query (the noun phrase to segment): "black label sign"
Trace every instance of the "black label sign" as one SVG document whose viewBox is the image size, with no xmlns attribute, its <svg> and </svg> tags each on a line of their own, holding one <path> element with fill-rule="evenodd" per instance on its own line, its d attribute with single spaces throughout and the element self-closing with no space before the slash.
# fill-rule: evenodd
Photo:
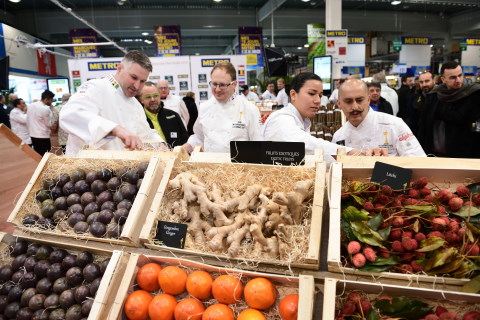
<svg viewBox="0 0 480 320">
<path fill-rule="evenodd" d="M 390 186 L 394 190 L 404 190 L 408 188 L 411 180 L 412 174 L 412 170 L 403 168 L 396 166 L 376 161 L 372 174 L 371 181 L 377 183 L 381 185 L 386 185 Z"/>
<path fill-rule="evenodd" d="M 168 222 L 164 221 L 159 221 L 157 226 L 157 230 L 156 235 L 154 240 L 165 246 L 183 249 L 185 244 L 187 229 L 187 225 L 185 224 Z"/>
<path fill-rule="evenodd" d="M 298 165 L 303 165 L 305 156 L 305 144 L 302 142 L 283 142 L 261 141 L 230 141 L 230 153 L 232 162 L 265 164 Z"/>
</svg>

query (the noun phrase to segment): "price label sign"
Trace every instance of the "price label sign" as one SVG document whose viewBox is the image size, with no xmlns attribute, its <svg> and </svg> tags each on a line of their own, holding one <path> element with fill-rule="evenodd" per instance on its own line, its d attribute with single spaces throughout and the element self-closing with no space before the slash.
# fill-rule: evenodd
<svg viewBox="0 0 480 320">
<path fill-rule="evenodd" d="M 294 165 L 300 165 L 304 164 L 305 152 L 305 144 L 302 142 L 283 142 L 261 141 L 230 141 L 230 153 L 232 162 L 248 163 L 269 164 Z"/>
<path fill-rule="evenodd" d="M 187 229 L 187 225 L 185 224 L 168 222 L 164 221 L 159 221 L 155 238 L 155 242 L 166 246 L 175 248 L 184 249 L 186 237 Z"/>
<path fill-rule="evenodd" d="M 377 183 L 380 185 L 388 185 L 394 190 L 400 191 L 401 190 L 405 190 L 409 187 L 412 175 L 412 170 L 403 168 L 396 166 L 377 161 L 374 166 L 371 179 L 371 182 Z"/>
</svg>

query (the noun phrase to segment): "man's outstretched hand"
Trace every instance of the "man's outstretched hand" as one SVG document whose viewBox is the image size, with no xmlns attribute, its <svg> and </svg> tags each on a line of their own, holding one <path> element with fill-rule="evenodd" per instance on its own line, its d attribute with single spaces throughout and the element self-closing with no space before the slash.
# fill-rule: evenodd
<svg viewBox="0 0 480 320">
<path fill-rule="evenodd" d="M 112 130 L 112 134 L 120 139 L 124 144 L 126 149 L 133 150 L 142 150 L 143 148 L 143 143 L 140 137 L 130 132 L 124 128 L 118 125 Z"/>
</svg>

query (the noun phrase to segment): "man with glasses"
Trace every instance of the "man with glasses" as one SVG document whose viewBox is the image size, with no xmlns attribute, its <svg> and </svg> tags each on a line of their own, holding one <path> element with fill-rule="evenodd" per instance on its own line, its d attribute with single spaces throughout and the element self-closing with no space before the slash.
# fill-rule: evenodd
<svg viewBox="0 0 480 320">
<path fill-rule="evenodd" d="M 443 83 L 433 88 L 427 96 L 426 106 L 419 124 L 419 140 L 427 154 L 433 153 L 437 156 L 442 156 L 458 158 L 480 158 L 480 132 L 476 131 L 476 126 L 480 127 L 480 84 L 476 83 L 465 83 L 464 76 L 461 65 L 454 61 L 444 62 L 441 68 L 441 79 Z"/>
<path fill-rule="evenodd" d="M 216 64 L 211 71 L 211 80 L 209 84 L 212 91 L 213 97 L 199 106 L 198 110 L 199 114 L 193 128 L 194 134 L 189 137 L 188 141 L 184 146 L 185 150 L 190 153 L 193 151 L 193 146 L 200 145 L 207 152 L 230 152 L 230 141 L 249 141 L 262 140 L 261 135 L 261 117 L 258 108 L 239 95 L 234 94 L 237 85 L 235 68 L 230 62 Z"/>
<path fill-rule="evenodd" d="M 182 120 L 185 127 L 187 127 L 189 120 L 190 116 L 186 105 L 181 97 L 173 95 L 170 95 L 170 89 L 168 81 L 164 80 L 160 80 L 157 84 L 161 97 L 161 101 L 163 102 L 165 109 L 169 109 L 174 111 L 179 114 Z"/>
<path fill-rule="evenodd" d="M 165 141 L 159 136 L 157 132 L 149 127 L 145 114 L 141 105 L 135 97 L 142 89 L 152 69 L 152 65 L 149 58 L 139 51 L 135 50 L 127 53 L 118 66 L 115 75 L 110 75 L 102 79 L 95 79 L 85 82 L 70 99 L 60 112 L 60 127 L 69 133 L 66 150 L 66 155 L 74 155 L 85 145 L 106 150 L 141 150 L 144 146 L 144 142 L 148 142 L 154 145 L 160 144 Z"/>
<path fill-rule="evenodd" d="M 188 134 L 178 113 L 163 107 L 163 103 L 160 99 L 160 94 L 158 89 L 153 82 L 147 81 L 141 92 L 140 100 L 143 105 L 147 120 L 151 128 L 155 129 L 162 138 L 167 142 L 168 146 L 173 147 L 184 144 L 188 138 Z"/>
</svg>

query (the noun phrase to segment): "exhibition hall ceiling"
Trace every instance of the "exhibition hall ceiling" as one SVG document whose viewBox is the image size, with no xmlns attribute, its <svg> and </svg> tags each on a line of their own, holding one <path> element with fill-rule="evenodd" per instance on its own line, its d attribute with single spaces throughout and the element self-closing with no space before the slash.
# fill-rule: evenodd
<svg viewBox="0 0 480 320">
<path fill-rule="evenodd" d="M 264 44 L 269 45 L 274 44 L 294 54 L 306 54 L 306 23 L 325 23 L 325 0 L 223 0 L 219 2 L 212 0 L 23 0 L 15 4 L 9 0 L 2 0 L 0 4 L 0 11 L 5 11 L 3 22 L 11 25 L 32 35 L 55 44 L 69 43 L 68 33 L 70 29 L 88 28 L 82 21 L 74 17 L 71 13 L 92 24 L 98 30 L 126 50 L 139 49 L 146 51 L 150 55 L 154 55 L 154 48 L 152 31 L 155 25 L 181 25 L 183 53 L 188 55 L 199 54 L 217 54 L 232 53 L 236 45 L 237 26 L 262 26 L 264 31 Z M 473 11 L 480 13 L 480 0 L 403 0 L 399 5 L 392 5 L 390 0 L 342 0 L 342 27 L 348 29 L 350 34 L 363 35 L 370 31 L 376 31 L 392 37 L 422 33 L 435 39 L 454 38 L 464 34 L 466 36 L 479 31 L 478 19 L 468 20 Z M 123 54 L 113 46 L 101 48 L 103 56 L 118 56 Z M 271 4 L 275 9 L 273 14 L 263 19 L 259 18 L 265 4 Z M 452 20 L 459 19 L 461 25 L 450 25 Z M 100 37 L 99 42 L 106 41 Z"/>
</svg>

